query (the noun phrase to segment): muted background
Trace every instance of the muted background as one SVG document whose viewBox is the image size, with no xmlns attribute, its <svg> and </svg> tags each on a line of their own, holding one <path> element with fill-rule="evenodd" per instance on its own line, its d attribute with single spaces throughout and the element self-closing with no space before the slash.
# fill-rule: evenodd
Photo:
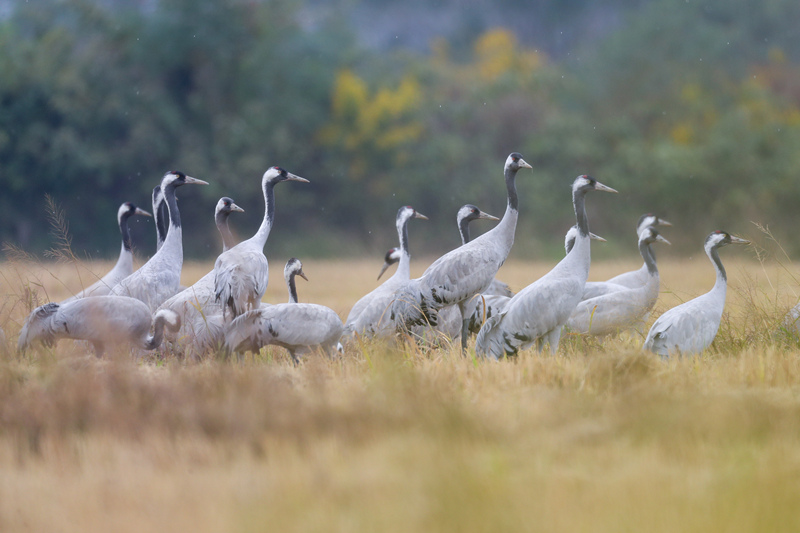
<svg viewBox="0 0 800 533">
<path fill-rule="evenodd" d="M 285 183 L 276 188 L 278 216 L 266 250 L 301 257 L 379 256 L 396 241 L 393 218 L 399 206 L 409 204 L 431 218 L 410 228 L 414 255 L 436 255 L 459 244 L 454 220 L 457 208 L 468 201 L 500 217 L 506 204 L 501 168 L 509 152 L 518 150 L 535 169 L 518 174 L 521 214 L 512 256 L 521 259 L 558 257 L 566 230 L 574 221 L 568 188 L 575 176 L 586 172 L 620 191 L 620 195 L 594 195 L 589 201 L 591 229 L 610 240 L 594 252 L 598 258 L 636 254 L 633 226 L 642 213 L 653 211 L 677 224 L 669 233 L 673 254 L 695 255 L 707 233 L 721 228 L 755 238 L 761 235 L 752 222 L 768 225 L 790 253 L 800 253 L 797 237 L 800 155 L 800 4 L 794 0 L 643 0 L 535 2 L 519 0 L 480 1 L 147 0 L 0 1 L 0 241 L 40 255 L 55 244 L 48 220 L 46 194 L 64 211 L 75 252 L 97 258 L 116 257 L 120 244 L 115 218 L 119 203 L 130 200 L 150 211 L 150 192 L 167 170 L 176 169 L 210 182 L 208 187 L 184 187 L 178 192 L 187 257 L 211 259 L 219 252 L 211 213 L 218 197 L 228 195 L 248 212 L 231 220 L 240 236 L 252 235 L 264 215 L 259 179 L 268 166 L 279 165 L 310 180 L 311 184 Z M 153 220 L 131 219 L 135 242 L 142 255 L 151 254 L 155 245 Z M 492 226 L 479 222 L 475 232 Z"/>
</svg>

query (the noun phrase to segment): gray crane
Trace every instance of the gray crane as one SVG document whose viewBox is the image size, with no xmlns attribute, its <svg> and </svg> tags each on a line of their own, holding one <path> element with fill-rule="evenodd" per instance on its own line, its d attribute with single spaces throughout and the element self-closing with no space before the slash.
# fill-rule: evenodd
<svg viewBox="0 0 800 533">
<path fill-rule="evenodd" d="M 195 283 L 186 289 L 177 293 L 162 303 L 159 309 L 169 309 L 179 314 L 182 325 L 179 331 L 173 335 L 167 334 L 167 340 L 174 343 L 193 347 L 196 355 L 218 345 L 221 341 L 221 326 L 217 326 L 209 317 L 222 312 L 222 308 L 214 299 L 214 271 L 212 270 Z M 232 212 L 245 212 L 228 197 L 223 197 L 216 203 L 214 216 L 217 229 L 221 235 L 223 246 L 223 251 L 230 249 L 236 244 L 228 223 L 228 218 Z M 181 347 L 174 344 L 172 348 L 176 351 L 181 351 Z"/>
<path fill-rule="evenodd" d="M 518 215 L 518 198 L 515 184 L 516 174 L 520 168 L 532 168 L 516 151 L 507 157 L 504 167 L 504 176 L 507 193 L 507 208 L 501 221 L 492 229 L 477 238 L 442 256 L 429 266 L 422 276 L 404 285 L 402 291 L 398 291 L 391 307 L 391 319 L 405 328 L 427 324 L 434 326 L 438 325 L 438 310 L 453 305 L 458 305 L 462 317 L 466 317 L 465 305 L 473 296 L 486 290 L 505 261 L 513 244 Z M 468 331 L 464 319 L 461 332 L 462 350 L 466 345 Z"/>
<path fill-rule="evenodd" d="M 410 279 L 410 253 L 408 241 L 408 222 L 413 218 L 427 220 L 427 217 L 417 212 L 412 206 L 404 206 L 399 209 L 396 216 L 396 226 L 400 247 L 400 259 L 397 269 L 394 274 L 378 287 L 357 301 L 351 310 L 345 322 L 344 336 L 351 337 L 356 334 L 368 337 L 372 337 L 379 334 L 384 335 L 393 333 L 390 323 L 388 309 L 394 297 L 395 291 L 404 283 Z"/>
<path fill-rule="evenodd" d="M 568 330 L 581 334 L 604 335 L 615 334 L 625 329 L 634 328 L 641 330 L 659 296 L 659 277 L 655 256 L 650 245 L 656 242 L 670 244 L 653 226 L 645 226 L 639 237 L 639 249 L 648 270 L 648 280 L 644 285 L 612 292 L 580 301 L 565 325 Z"/>
<path fill-rule="evenodd" d="M 49 347 L 54 347 L 57 341 L 63 338 L 87 341 L 93 345 L 96 355 L 101 358 L 107 345 L 127 345 L 146 350 L 154 350 L 161 344 L 164 328 L 177 329 L 180 325 L 180 319 L 176 313 L 168 310 L 160 310 L 153 317 L 147 305 L 140 300 L 124 296 L 104 295 L 88 298 L 82 298 L 63 304 L 49 303 L 34 309 L 21 329 L 18 341 L 18 352 L 23 353 L 35 343 L 41 343 Z"/>
<path fill-rule="evenodd" d="M 649 269 L 645 260 L 642 266 L 638 270 L 623 273 L 613 277 L 606 281 L 600 282 L 587 282 L 584 291 L 583 299 L 585 300 L 606 294 L 630 288 L 636 288 L 641 287 L 647 283 L 649 279 Z M 648 227 L 663 226 L 672 226 L 671 223 L 651 213 L 649 213 L 641 216 L 636 226 L 637 242 L 643 230 Z"/>
<path fill-rule="evenodd" d="M 228 353 L 248 351 L 257 352 L 265 345 L 276 345 L 286 348 L 296 365 L 302 356 L 313 351 L 320 350 L 330 355 L 339 347 L 339 340 L 344 330 L 344 325 L 339 317 L 332 309 L 318 304 L 298 303 L 295 278 L 298 275 L 308 280 L 302 269 L 302 264 L 297 258 L 291 258 L 285 266 L 284 274 L 289 294 L 289 303 L 273 305 L 263 305 L 257 309 L 246 311 L 228 324 L 225 335 L 225 348 Z"/>
<path fill-rule="evenodd" d="M 507 354 L 514 354 L 536 342 L 540 351 L 548 343 L 553 354 L 557 350 L 562 327 L 581 299 L 590 264 L 590 241 L 588 220 L 585 208 L 585 195 L 590 191 L 618 192 L 587 175 L 582 175 L 574 180 L 572 188 L 573 203 L 579 230 L 573 249 L 548 273 L 512 297 L 501 312 L 486 321 L 477 336 L 476 350 L 478 354 L 496 359 Z"/>
<path fill-rule="evenodd" d="M 264 219 L 255 235 L 219 255 L 215 263 L 214 293 L 216 301 L 222 305 L 224 318 L 230 312 L 232 319 L 248 310 L 257 309 L 266 290 L 268 282 L 268 262 L 264 252 L 264 247 L 271 231 L 274 222 L 275 208 L 274 186 L 283 181 L 296 181 L 308 183 L 307 179 L 294 175 L 279 167 L 275 166 L 267 170 L 262 176 L 262 187 L 265 203 Z"/>
<path fill-rule="evenodd" d="M 513 294 L 493 294 L 485 292 L 471 299 L 467 308 L 467 313 L 468 329 L 470 333 L 477 334 L 485 322 L 489 318 L 496 315 L 503 310 Z M 569 254 L 574 246 L 578 233 L 578 225 L 573 225 L 568 231 L 565 237 L 565 255 Z M 606 239 L 590 232 L 590 239 L 606 242 Z"/>
<path fill-rule="evenodd" d="M 114 286 L 133 272 L 133 258 L 132 245 L 128 225 L 128 220 L 132 215 L 151 216 L 151 214 L 139 208 L 130 202 L 126 202 L 119 206 L 117 218 L 122 240 L 120 255 L 116 264 L 106 275 L 85 289 L 62 302 L 62 304 L 80 298 L 90 296 L 98 296 L 108 294 Z"/>
<path fill-rule="evenodd" d="M 191 177 L 179 171 L 172 171 L 165 174 L 161 183 L 161 187 L 169 214 L 169 228 L 163 245 L 141 268 L 115 285 L 111 293 L 116 295 L 133 297 L 145 302 L 153 312 L 168 298 L 178 292 L 183 259 L 182 236 L 181 221 L 175 194 L 175 189 L 186 184 L 207 184 L 207 182 Z"/>
<path fill-rule="evenodd" d="M 709 292 L 677 306 L 662 314 L 651 327 L 644 342 L 644 348 L 665 357 L 675 354 L 690 355 L 700 353 L 712 343 L 719 329 L 726 297 L 727 285 L 727 275 L 718 254 L 718 249 L 729 244 L 747 244 L 751 242 L 722 231 L 714 231 L 705 239 L 704 248 L 716 271 L 716 282 Z"/>
</svg>

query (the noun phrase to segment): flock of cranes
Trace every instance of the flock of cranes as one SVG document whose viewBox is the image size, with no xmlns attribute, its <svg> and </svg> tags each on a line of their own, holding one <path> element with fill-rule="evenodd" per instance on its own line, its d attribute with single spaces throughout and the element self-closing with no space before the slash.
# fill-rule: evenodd
<svg viewBox="0 0 800 533">
<path fill-rule="evenodd" d="M 659 276 L 652 244 L 669 243 L 656 228 L 672 224 L 653 215 L 643 215 L 636 227 L 639 250 L 644 262 L 640 269 L 622 274 L 604 282 L 588 282 L 591 239 L 605 240 L 590 232 L 585 203 L 590 191 L 618 192 L 587 175 L 578 176 L 571 187 L 576 223 L 565 235 L 565 257 L 546 274 L 515 294 L 496 276 L 513 246 L 520 205 L 515 182 L 519 171 L 532 168 L 519 153 L 511 153 L 503 166 L 508 205 L 500 220 L 469 203 L 458 210 L 456 222 L 463 244 L 434 261 L 418 279 L 410 278 L 409 221 L 427 218 L 408 205 L 400 208 L 395 219 L 399 246 L 388 251 L 378 280 L 389 266 L 397 262 L 395 273 L 355 303 L 345 321 L 327 306 L 298 302 L 296 276 L 307 280 L 300 261 L 292 257 L 283 271 L 289 295 L 287 304 L 262 303 L 269 279 L 269 265 L 263 251 L 275 221 L 275 186 L 282 181 L 309 182 L 277 166 L 267 170 L 261 179 L 265 205 L 263 221 L 254 236 L 237 244 L 228 226 L 229 214 L 243 211 L 228 196 L 220 199 L 213 214 L 224 246 L 212 270 L 190 287 L 179 286 L 183 261 L 182 226 L 175 192 L 180 186 L 207 183 L 180 172 L 168 172 L 152 192 L 153 215 L 128 202 L 121 205 L 117 216 L 123 244 L 116 267 L 94 284 L 62 302 L 43 305 L 31 311 L 19 335 L 18 349 L 21 353 L 36 343 L 51 346 L 61 338 L 89 341 L 100 357 L 108 346 L 122 344 L 141 350 L 156 350 L 165 338 L 172 352 L 195 357 L 211 352 L 241 353 L 276 344 L 287 349 L 296 363 L 307 353 L 318 350 L 331 354 L 357 339 L 378 337 L 414 339 L 424 342 L 459 338 L 463 351 L 475 334 L 475 352 L 481 357 L 499 359 L 533 346 L 556 353 L 563 330 L 592 335 L 610 335 L 629 329 L 642 330 L 659 294 Z M 745 240 L 717 230 L 706 238 L 704 248 L 718 274 L 712 291 L 663 313 L 649 330 L 643 348 L 664 356 L 699 353 L 710 345 L 716 335 L 724 308 L 727 278 L 717 250 L 728 244 L 748 244 Z M 134 272 L 127 218 L 135 215 L 155 217 L 158 250 L 143 266 Z M 469 224 L 478 219 L 499 221 L 495 227 L 470 240 Z"/>
</svg>

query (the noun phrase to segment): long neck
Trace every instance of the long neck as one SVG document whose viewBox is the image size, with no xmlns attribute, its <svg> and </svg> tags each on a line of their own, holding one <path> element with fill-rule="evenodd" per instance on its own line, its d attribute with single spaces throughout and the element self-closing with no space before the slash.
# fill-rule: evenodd
<svg viewBox="0 0 800 533">
<path fill-rule="evenodd" d="M 643 241 L 639 243 L 639 250 L 641 255 L 643 259 L 649 275 L 654 276 L 658 275 L 655 256 L 650 243 Z"/>
<path fill-rule="evenodd" d="M 588 277 L 589 268 L 591 260 L 590 249 L 590 242 L 588 222 L 585 209 L 585 191 L 578 190 L 573 192 L 573 202 L 578 230 L 578 235 L 576 236 L 574 246 L 563 261 L 574 266 L 583 278 L 584 282 Z"/>
<path fill-rule="evenodd" d="M 289 293 L 289 303 L 298 303 L 298 299 L 295 280 L 295 273 L 291 273 L 287 280 L 287 285 Z"/>
<path fill-rule="evenodd" d="M 589 228 L 588 219 L 585 208 L 585 191 L 578 190 L 573 192 L 573 204 L 579 233 L 581 237 L 589 238 Z"/>
<path fill-rule="evenodd" d="M 132 270 L 132 264 L 133 260 L 132 253 L 132 245 L 127 220 L 129 215 L 125 214 L 120 218 L 119 225 L 122 237 L 122 241 L 120 253 L 117 264 L 117 267 L 122 267 L 130 265 L 130 270 Z"/>
<path fill-rule="evenodd" d="M 169 248 L 170 250 L 178 252 L 182 261 L 182 232 L 180 216 L 175 194 L 175 187 L 169 184 L 164 191 L 164 200 L 167 206 L 169 219 L 169 227 L 164 244 L 161 249 Z"/>
<path fill-rule="evenodd" d="M 153 205 L 157 237 L 157 250 L 160 249 L 164 242 L 168 231 L 168 209 L 162 197 Z"/>
<path fill-rule="evenodd" d="M 400 242 L 400 258 L 396 272 L 392 277 L 397 276 L 401 276 L 405 279 L 410 278 L 410 254 L 408 242 L 408 231 L 407 227 L 409 219 L 407 217 L 397 226 L 399 242 Z"/>
<path fill-rule="evenodd" d="M 227 213 L 221 211 L 215 214 L 215 220 L 216 226 L 221 236 L 223 244 L 223 251 L 226 251 L 236 244 L 228 224 L 228 213 Z"/>
<path fill-rule="evenodd" d="M 263 220 L 257 232 L 252 239 L 259 243 L 263 249 L 269 236 L 274 219 L 274 206 L 275 202 L 274 193 L 274 183 L 269 181 L 264 182 L 262 187 L 265 201 L 265 212 Z"/>
<path fill-rule="evenodd" d="M 716 273 L 716 281 L 713 290 L 716 291 L 720 290 L 725 291 L 727 284 L 727 277 L 725 269 L 719 257 L 717 247 L 712 247 L 707 250 L 707 254 L 715 267 Z"/>
<path fill-rule="evenodd" d="M 458 224 L 459 230 L 461 237 L 462 245 L 470 242 L 469 221 L 465 216 L 464 218 L 460 219 Z"/>
<path fill-rule="evenodd" d="M 513 245 L 516 226 L 518 218 L 518 199 L 515 184 L 516 170 L 505 169 L 505 180 L 508 198 L 507 207 L 503 217 L 499 223 L 491 230 L 483 235 L 491 234 L 497 236 L 492 239 L 502 241 L 509 251 Z"/>
</svg>

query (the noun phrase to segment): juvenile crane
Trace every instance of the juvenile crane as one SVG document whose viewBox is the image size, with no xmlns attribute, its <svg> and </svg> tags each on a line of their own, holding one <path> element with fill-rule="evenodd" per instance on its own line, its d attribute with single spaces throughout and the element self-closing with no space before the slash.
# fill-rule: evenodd
<svg viewBox="0 0 800 533">
<path fill-rule="evenodd" d="M 93 345 L 96 355 L 100 358 L 108 345 L 126 345 L 146 350 L 156 349 L 161 344 L 164 328 L 177 329 L 180 324 L 180 319 L 174 312 L 167 310 L 160 310 L 153 317 L 147 305 L 140 300 L 123 296 L 106 295 L 87 298 L 82 298 L 63 304 L 49 303 L 35 309 L 28 317 L 20 333 L 18 341 L 18 352 L 23 353 L 33 344 L 38 342 L 52 348 L 58 340 L 63 338 L 88 341 Z"/>
<path fill-rule="evenodd" d="M 129 231 L 128 220 L 132 215 L 151 216 L 151 214 L 137 207 L 132 202 L 125 202 L 119 207 L 117 218 L 122 240 L 120 255 L 116 264 L 107 274 L 87 288 L 62 302 L 66 303 L 72 300 L 89 296 L 98 296 L 108 294 L 114 286 L 133 272 L 133 259 L 132 244 Z"/>
<path fill-rule="evenodd" d="M 516 151 L 507 157 L 504 167 L 504 176 L 507 193 L 507 207 L 503 217 L 497 226 L 477 238 L 437 259 L 419 278 L 407 284 L 399 291 L 391 307 L 392 319 L 406 327 L 429 324 L 435 327 L 438 323 L 438 311 L 446 306 L 459 305 L 462 317 L 466 315 L 464 306 L 471 297 L 486 290 L 505 261 L 513 244 L 518 215 L 518 199 L 515 183 L 517 173 L 520 168 L 532 168 Z M 461 342 L 464 349 L 467 340 L 466 321 L 462 321 Z"/>
<path fill-rule="evenodd" d="M 673 308 L 661 315 L 650 328 L 644 343 L 644 348 L 664 357 L 675 354 L 689 355 L 700 353 L 712 343 L 718 331 L 725 303 L 727 286 L 727 275 L 718 254 L 718 249 L 729 244 L 749 244 L 750 241 L 731 235 L 723 231 L 714 231 L 705 239 L 704 248 L 716 271 L 716 282 L 709 292 Z"/>
<path fill-rule="evenodd" d="M 478 354 L 496 359 L 505 355 L 512 355 L 536 342 L 540 350 L 548 343 L 553 354 L 557 350 L 562 327 L 581 299 L 590 264 L 590 233 L 585 207 L 585 195 L 590 191 L 618 192 L 583 174 L 574 180 L 572 190 L 573 204 L 579 230 L 573 249 L 548 273 L 515 295 L 499 314 L 487 320 L 477 336 L 476 350 Z"/>
<path fill-rule="evenodd" d="M 408 240 L 408 222 L 413 218 L 427 220 L 427 217 L 417 212 L 412 206 L 404 206 L 399 209 L 396 216 L 396 226 L 400 247 L 400 257 L 397 269 L 393 275 L 382 284 L 356 302 L 347 317 L 344 334 L 351 337 L 356 334 L 369 337 L 379 334 L 388 334 L 394 332 L 390 326 L 389 313 L 388 309 L 394 297 L 395 290 L 410 279 L 410 254 Z"/>
<path fill-rule="evenodd" d="M 308 180 L 290 173 L 280 167 L 274 166 L 266 171 L 262 178 L 262 187 L 265 203 L 264 219 L 255 235 L 222 253 L 215 262 L 214 292 L 216 301 L 222 305 L 224 318 L 229 313 L 234 318 L 248 310 L 257 309 L 266 290 L 268 282 L 268 262 L 264 252 L 264 247 L 271 231 L 275 217 L 274 208 L 275 201 L 274 190 L 275 185 L 283 181 L 296 181 L 308 183 Z"/>
<path fill-rule="evenodd" d="M 655 256 L 650 245 L 656 242 L 670 243 L 651 226 L 646 226 L 641 232 L 639 238 L 639 248 L 648 270 L 648 280 L 644 285 L 612 292 L 581 301 L 571 315 L 566 324 L 567 329 L 577 333 L 596 335 L 610 335 L 629 328 L 642 328 L 647 317 L 657 301 L 659 293 L 659 277 Z"/>
<path fill-rule="evenodd" d="M 169 229 L 162 247 L 138 270 L 114 286 L 111 293 L 116 295 L 133 297 L 142 301 L 147 304 L 151 311 L 155 311 L 159 305 L 178 291 L 183 260 L 182 235 L 181 221 L 175 194 L 175 189 L 186 184 L 207 184 L 207 182 L 188 176 L 182 172 L 174 171 L 166 173 L 161 182 L 161 187 L 169 213 Z"/>
<path fill-rule="evenodd" d="M 264 305 L 257 309 L 248 311 L 239 316 L 228 325 L 225 336 L 225 347 L 227 352 L 259 351 L 261 347 L 268 345 L 277 345 L 288 349 L 295 364 L 299 363 L 301 355 L 317 350 L 321 350 L 330 355 L 337 349 L 339 339 L 345 327 L 338 315 L 330 308 L 316 304 L 298 303 L 295 278 L 298 275 L 308 280 L 302 269 L 302 264 L 297 258 L 291 258 L 286 264 L 284 274 L 289 294 L 289 303 L 273 305 Z"/>
</svg>

